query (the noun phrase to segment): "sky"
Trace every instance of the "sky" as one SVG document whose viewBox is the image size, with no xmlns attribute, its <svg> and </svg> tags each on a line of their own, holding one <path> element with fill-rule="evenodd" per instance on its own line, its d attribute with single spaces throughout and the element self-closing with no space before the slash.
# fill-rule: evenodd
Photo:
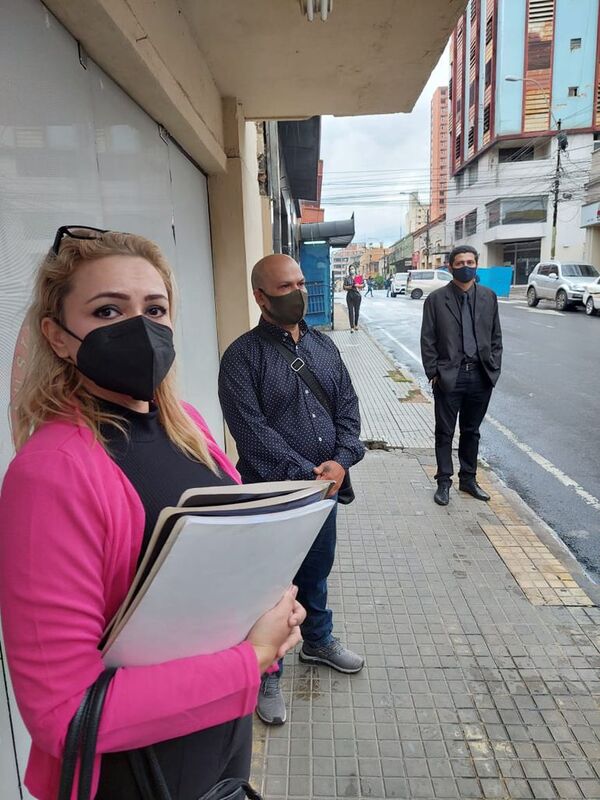
<svg viewBox="0 0 600 800">
<path fill-rule="evenodd" d="M 449 55 L 447 47 L 424 89 L 412 112 L 402 114 L 342 117 L 322 116 L 321 157 L 324 162 L 324 176 L 322 204 L 326 221 L 349 218 L 354 210 L 356 231 L 354 241 L 390 245 L 404 234 L 404 220 L 407 207 L 406 195 L 398 195 L 399 191 L 405 192 L 419 190 L 421 201 L 428 201 L 430 150 L 430 104 L 433 93 L 438 86 L 447 85 L 449 76 Z"/>
</svg>

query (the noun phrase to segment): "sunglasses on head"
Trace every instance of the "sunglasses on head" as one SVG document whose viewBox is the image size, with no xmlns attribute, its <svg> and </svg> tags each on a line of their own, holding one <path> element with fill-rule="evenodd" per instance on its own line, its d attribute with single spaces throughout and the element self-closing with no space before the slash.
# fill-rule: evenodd
<svg viewBox="0 0 600 800">
<path fill-rule="evenodd" d="M 62 240 L 66 237 L 83 240 L 99 238 L 104 234 L 110 231 L 106 229 L 100 229 L 93 227 L 77 225 L 71 226 L 62 226 L 58 228 L 54 240 L 51 250 L 55 255 L 58 255 Z"/>
</svg>

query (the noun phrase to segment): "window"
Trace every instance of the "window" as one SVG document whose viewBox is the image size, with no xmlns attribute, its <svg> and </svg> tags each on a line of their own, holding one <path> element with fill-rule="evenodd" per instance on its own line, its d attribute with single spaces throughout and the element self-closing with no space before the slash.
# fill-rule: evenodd
<svg viewBox="0 0 600 800">
<path fill-rule="evenodd" d="M 478 178 L 478 162 L 477 162 L 469 166 L 468 171 L 468 185 L 471 186 L 477 182 Z"/>
<path fill-rule="evenodd" d="M 581 49 L 582 43 L 582 39 L 580 38 L 571 38 L 570 41 L 570 50 L 572 51 L 576 50 Z"/>
<path fill-rule="evenodd" d="M 499 148 L 499 163 L 503 163 L 521 161 L 529 161 L 534 159 L 534 147 L 529 145 L 530 146 Z"/>
<path fill-rule="evenodd" d="M 477 229 L 477 211 L 476 209 L 465 216 L 464 223 L 464 230 L 466 236 L 471 236 L 475 234 Z"/>
<path fill-rule="evenodd" d="M 468 139 L 468 146 L 470 150 L 474 145 L 474 126 L 471 126 L 469 130 Z"/>
<path fill-rule="evenodd" d="M 463 190 L 464 184 L 464 173 L 462 172 L 455 176 L 455 180 L 456 188 L 457 192 L 461 192 Z"/>
<path fill-rule="evenodd" d="M 525 224 L 546 221 L 547 209 L 547 196 L 527 196 L 523 197 L 501 198 L 486 205 L 488 227 L 493 227 L 497 225 Z"/>
<path fill-rule="evenodd" d="M 453 81 L 452 77 L 451 76 L 449 80 L 448 93 L 448 97 L 451 101 L 452 97 Z"/>
<path fill-rule="evenodd" d="M 537 273 L 539 276 L 548 276 L 550 273 L 550 265 L 544 264 L 545 265 L 540 265 L 540 266 Z"/>
<path fill-rule="evenodd" d="M 469 91 L 469 106 L 472 107 L 475 103 L 475 92 L 476 94 L 475 85 L 475 81 L 470 82 Z"/>
<path fill-rule="evenodd" d="M 563 277 L 598 277 L 598 272 L 594 266 L 586 264 L 576 264 L 563 264 L 562 269 Z"/>
<path fill-rule="evenodd" d="M 463 239 L 463 219 L 458 219 L 460 220 L 455 220 L 454 225 L 454 236 L 455 240 Z"/>
<path fill-rule="evenodd" d="M 412 279 L 423 280 L 433 280 L 434 276 L 434 271 L 418 271 L 415 276 L 414 274 Z"/>
<path fill-rule="evenodd" d="M 483 132 L 486 133 L 490 131 L 491 123 L 491 110 L 489 104 L 484 107 L 483 128 Z"/>
<path fill-rule="evenodd" d="M 568 96 L 571 97 L 575 97 L 580 96 L 579 93 L 579 86 L 572 86 L 568 87 Z"/>
<path fill-rule="evenodd" d="M 593 150 L 595 153 L 595 151 L 600 149 L 600 133 L 594 133 L 593 136 Z"/>
<path fill-rule="evenodd" d="M 455 156 L 457 160 L 461 159 L 461 151 L 462 147 L 461 138 L 461 134 L 456 135 L 455 152 Z"/>
<path fill-rule="evenodd" d="M 491 85 L 492 67 L 492 61 L 491 59 L 486 62 L 485 67 L 485 86 L 486 88 Z"/>
<path fill-rule="evenodd" d="M 437 273 L 437 277 L 439 280 L 448 281 L 452 280 L 452 277 L 447 271 L 443 270 L 439 270 Z"/>
<path fill-rule="evenodd" d="M 493 17 L 487 18 L 486 27 L 486 37 L 485 41 L 487 46 L 492 40 L 493 34 Z"/>
</svg>

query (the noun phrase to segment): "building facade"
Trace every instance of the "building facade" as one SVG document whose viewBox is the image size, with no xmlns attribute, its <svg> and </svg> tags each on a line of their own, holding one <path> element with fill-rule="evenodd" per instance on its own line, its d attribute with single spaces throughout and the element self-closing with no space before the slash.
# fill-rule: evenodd
<svg viewBox="0 0 600 800">
<path fill-rule="evenodd" d="M 438 268 L 447 264 L 447 257 L 450 251 L 450 247 L 447 243 L 447 232 L 445 215 L 443 215 L 436 220 L 424 226 L 413 234 L 412 269 Z"/>
<path fill-rule="evenodd" d="M 396 242 L 389 248 L 386 260 L 388 273 L 393 274 L 397 272 L 405 272 L 412 268 L 412 256 L 414 249 L 414 237 L 412 233 L 409 233 Z"/>
<path fill-rule="evenodd" d="M 405 218 L 405 225 L 407 233 L 413 233 L 428 223 L 429 219 L 429 205 L 425 204 L 420 201 L 418 192 L 413 192 L 409 195 L 408 204 L 408 209 Z"/>
<path fill-rule="evenodd" d="M 600 107 L 596 103 L 599 89 L 598 0 L 470 0 L 451 37 L 451 78 L 449 90 L 450 150 L 451 177 L 448 193 L 447 223 L 448 239 L 455 244 L 472 243 L 481 253 L 483 264 L 514 266 L 514 283 L 523 284 L 539 259 L 581 260 L 585 255 L 585 232 L 579 225 L 582 189 L 588 178 L 594 143 L 600 128 Z M 557 209 L 556 229 L 553 233 L 554 204 Z"/>
<path fill-rule="evenodd" d="M 448 86 L 437 87 L 431 101 L 431 123 L 430 172 L 430 200 L 431 208 L 430 215 L 432 223 L 446 213 L 449 157 L 448 104 Z"/>
</svg>

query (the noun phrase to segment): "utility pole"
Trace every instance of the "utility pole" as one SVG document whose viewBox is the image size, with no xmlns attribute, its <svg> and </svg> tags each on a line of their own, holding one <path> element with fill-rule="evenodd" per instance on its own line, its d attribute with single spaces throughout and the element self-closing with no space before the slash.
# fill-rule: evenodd
<svg viewBox="0 0 600 800">
<path fill-rule="evenodd" d="M 426 253 L 426 268 L 429 268 L 430 243 L 430 209 L 428 206 L 426 214 L 426 245 L 425 249 Z"/>
<path fill-rule="evenodd" d="M 556 249 L 557 227 L 557 219 L 559 196 L 560 183 L 561 155 L 562 151 L 566 149 L 568 143 L 566 135 L 561 132 L 561 119 L 557 119 L 557 155 L 555 173 L 553 185 L 553 211 L 551 241 L 551 259 L 555 258 Z"/>
</svg>

